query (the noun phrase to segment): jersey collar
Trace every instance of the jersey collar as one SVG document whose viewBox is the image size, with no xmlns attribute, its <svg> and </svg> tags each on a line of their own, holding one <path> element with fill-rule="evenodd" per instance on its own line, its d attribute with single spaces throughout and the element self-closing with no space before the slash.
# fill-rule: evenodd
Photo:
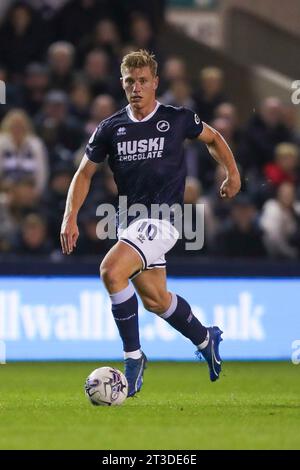
<svg viewBox="0 0 300 470">
<path fill-rule="evenodd" d="M 158 101 L 156 101 L 156 105 L 154 109 L 151 113 L 146 116 L 141 120 L 136 119 L 133 114 L 131 108 L 129 104 L 126 106 L 126 110 L 129 118 L 134 122 L 143 122 L 147 121 L 153 117 L 161 103 Z"/>
</svg>

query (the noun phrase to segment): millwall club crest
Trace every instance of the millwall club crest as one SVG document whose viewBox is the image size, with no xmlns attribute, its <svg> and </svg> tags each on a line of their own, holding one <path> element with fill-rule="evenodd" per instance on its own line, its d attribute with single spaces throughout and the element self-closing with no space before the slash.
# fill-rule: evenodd
<svg viewBox="0 0 300 470">
<path fill-rule="evenodd" d="M 170 129 L 170 125 L 168 121 L 162 120 L 158 122 L 156 126 L 158 131 L 163 132 L 165 132 L 169 130 Z"/>
</svg>

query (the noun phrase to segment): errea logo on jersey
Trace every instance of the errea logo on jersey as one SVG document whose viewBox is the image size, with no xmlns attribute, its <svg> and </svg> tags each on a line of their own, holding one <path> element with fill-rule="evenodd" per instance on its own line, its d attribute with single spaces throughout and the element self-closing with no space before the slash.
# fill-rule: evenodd
<svg viewBox="0 0 300 470">
<path fill-rule="evenodd" d="M 170 125 L 168 121 L 162 120 L 158 122 L 156 126 L 158 131 L 163 132 L 165 132 L 169 130 L 170 129 Z"/>
<path fill-rule="evenodd" d="M 126 128 L 124 127 L 120 127 L 119 129 L 118 127 L 117 136 L 126 135 Z"/>
</svg>

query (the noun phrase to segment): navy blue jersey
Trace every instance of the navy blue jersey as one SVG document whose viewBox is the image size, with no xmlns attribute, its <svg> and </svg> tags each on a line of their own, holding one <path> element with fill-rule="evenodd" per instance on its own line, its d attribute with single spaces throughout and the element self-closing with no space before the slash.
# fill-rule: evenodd
<svg viewBox="0 0 300 470">
<path fill-rule="evenodd" d="M 86 149 L 86 156 L 95 163 L 103 162 L 107 155 L 109 165 L 113 173 L 118 190 L 119 196 L 127 196 L 128 207 L 133 204 L 142 203 L 148 208 L 153 204 L 166 204 L 170 206 L 176 203 L 182 204 L 184 191 L 186 172 L 186 166 L 184 156 L 183 143 L 186 138 L 195 138 L 203 131 L 203 125 L 197 114 L 187 108 L 169 106 L 158 103 L 155 110 L 148 116 L 141 121 L 136 120 L 132 114 L 129 105 L 109 118 L 101 122 L 91 137 Z"/>
</svg>

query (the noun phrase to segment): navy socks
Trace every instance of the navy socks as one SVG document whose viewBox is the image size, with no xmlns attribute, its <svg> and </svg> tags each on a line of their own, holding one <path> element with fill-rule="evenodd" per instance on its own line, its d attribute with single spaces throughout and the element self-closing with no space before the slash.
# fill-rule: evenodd
<svg viewBox="0 0 300 470">
<path fill-rule="evenodd" d="M 122 340 L 124 352 L 129 352 L 136 351 L 140 349 L 138 318 L 138 301 L 132 284 L 129 284 L 126 288 L 119 292 L 111 295 L 110 296 L 112 304 L 112 312 Z"/>
<path fill-rule="evenodd" d="M 130 284 L 120 292 L 110 295 L 112 306 L 112 312 L 123 343 L 123 349 L 125 353 L 125 358 L 130 357 L 133 352 L 132 358 L 137 358 L 141 356 L 140 347 L 138 317 L 138 301 L 132 284 Z M 172 293 L 172 297 L 171 304 L 168 310 L 160 316 L 174 328 L 186 337 L 191 340 L 194 345 L 201 348 L 205 347 L 208 343 L 208 331 L 192 313 L 190 305 L 180 296 Z"/>
<path fill-rule="evenodd" d="M 191 340 L 194 345 L 199 346 L 203 344 L 208 343 L 208 331 L 193 314 L 190 306 L 183 298 L 178 295 L 172 293 L 172 298 L 170 308 L 163 314 L 159 316 L 167 321 L 170 325 L 186 337 Z"/>
</svg>

